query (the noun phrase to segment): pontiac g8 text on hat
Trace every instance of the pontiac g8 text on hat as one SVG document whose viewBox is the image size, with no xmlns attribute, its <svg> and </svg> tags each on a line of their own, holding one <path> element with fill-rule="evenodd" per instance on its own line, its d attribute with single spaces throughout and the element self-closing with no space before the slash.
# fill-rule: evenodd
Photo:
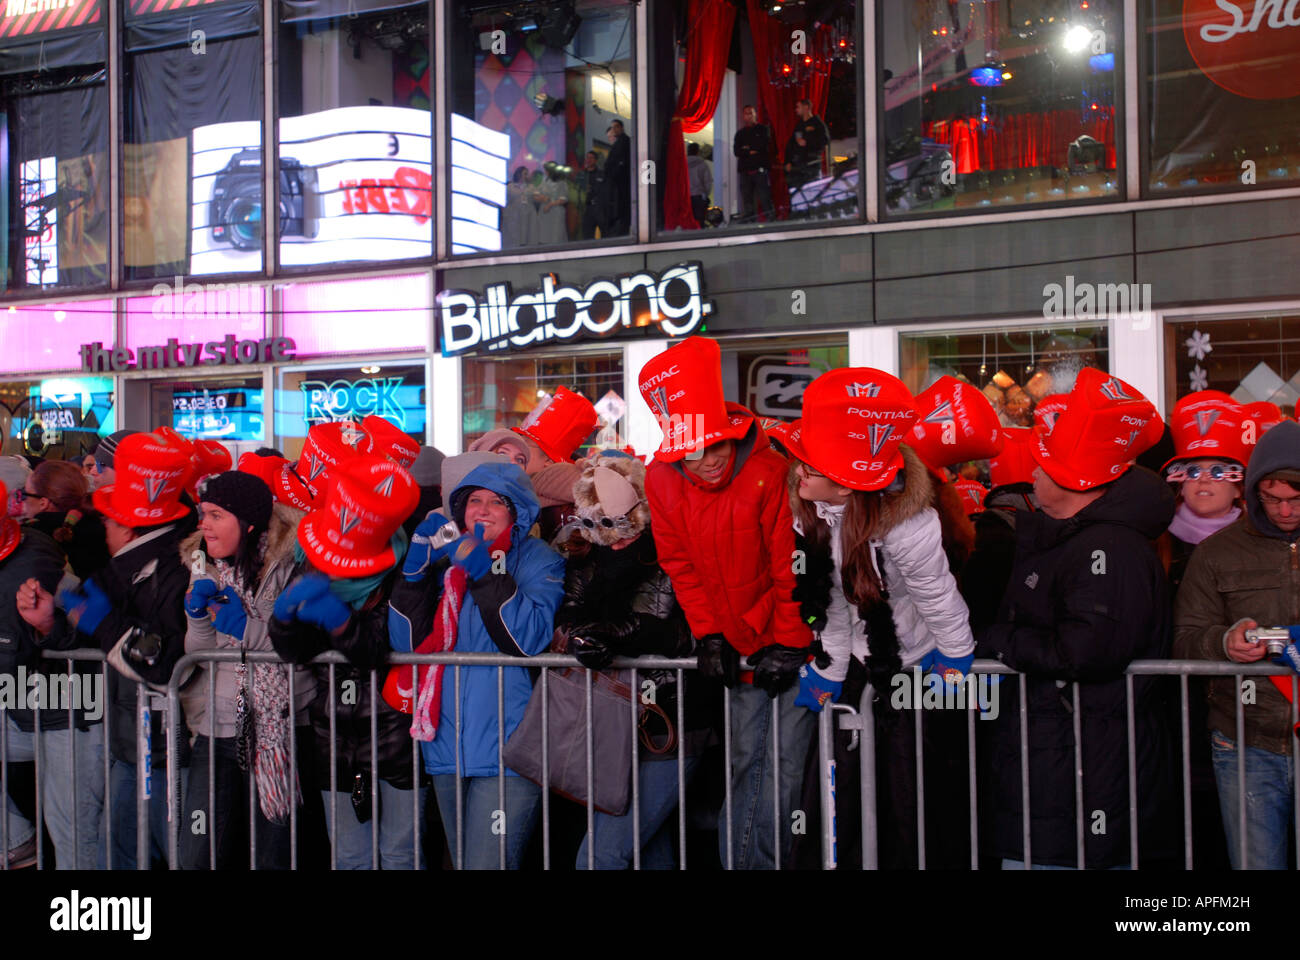
<svg viewBox="0 0 1300 960">
<path fill-rule="evenodd" d="M 513 295 L 510 283 L 498 283 L 484 289 L 482 301 L 472 291 L 446 290 L 439 295 L 442 354 L 449 357 L 474 349 L 537 346 L 552 340 L 565 341 L 585 336 L 605 336 L 620 329 L 645 325 L 643 318 L 656 325 L 663 336 L 680 337 L 694 333 L 712 311 L 712 304 L 702 298 L 700 263 L 682 263 L 657 274 L 647 271 L 611 279 L 595 279 L 583 290 L 570 286 L 558 286 L 554 274 L 543 275 L 541 289 Z M 643 302 L 648 305 L 644 314 L 637 307 Z"/>
</svg>

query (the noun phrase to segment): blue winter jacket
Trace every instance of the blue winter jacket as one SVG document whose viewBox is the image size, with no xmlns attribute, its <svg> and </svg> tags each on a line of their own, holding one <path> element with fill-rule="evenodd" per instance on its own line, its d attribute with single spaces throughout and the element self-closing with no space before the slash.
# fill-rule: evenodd
<svg viewBox="0 0 1300 960">
<path fill-rule="evenodd" d="M 527 535 L 541 509 L 528 478 L 517 465 L 504 461 L 481 465 L 470 472 L 455 490 L 485 488 L 510 500 L 516 512 L 504 574 L 488 574 L 471 584 L 461 608 L 456 651 L 530 656 L 546 651 L 552 638 L 554 614 L 563 597 L 565 566 L 563 558 L 543 542 Z M 460 667 L 461 773 L 464 777 L 498 775 L 497 667 Z M 409 652 L 429 635 L 441 593 L 444 566 L 439 565 L 419 583 L 398 582 L 390 601 L 389 634 L 393 650 Z M 421 744 L 426 770 L 433 775 L 456 773 L 456 671 L 450 666 L 444 670 L 440 716 L 436 739 Z M 504 730 L 506 741 L 521 721 L 533 689 L 529 671 L 523 666 L 503 668 Z M 499 621 L 489 609 L 486 615 L 496 628 L 497 640 L 488 629 L 480 602 L 499 603 Z"/>
</svg>

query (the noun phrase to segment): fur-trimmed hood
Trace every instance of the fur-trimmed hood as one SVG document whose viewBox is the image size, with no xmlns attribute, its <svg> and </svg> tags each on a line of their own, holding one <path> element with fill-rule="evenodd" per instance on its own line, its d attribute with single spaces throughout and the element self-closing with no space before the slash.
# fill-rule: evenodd
<svg viewBox="0 0 1300 960">
<path fill-rule="evenodd" d="M 907 444 L 899 447 L 904 459 L 904 467 L 900 474 L 903 482 L 901 489 L 896 489 L 897 479 L 885 491 L 882 501 L 880 520 L 877 536 L 883 536 L 884 532 L 893 529 L 932 505 L 934 495 L 933 484 L 929 471 L 919 457 Z"/>
<path fill-rule="evenodd" d="M 269 571 L 285 560 L 292 562 L 298 524 L 305 515 L 304 511 L 299 510 L 277 501 L 274 505 L 267 533 L 267 550 L 257 577 L 259 585 Z M 198 530 L 180 542 L 180 558 L 187 568 L 191 566 L 197 551 L 203 551 L 202 534 Z"/>
<path fill-rule="evenodd" d="M 573 486 L 573 503 L 580 516 L 595 523 L 594 527 L 582 529 L 582 536 L 592 543 L 610 546 L 622 539 L 639 536 L 650 527 L 651 517 L 645 494 L 645 466 L 640 460 L 618 452 L 607 452 L 583 462 L 581 473 Z M 628 497 L 635 496 L 636 502 L 620 517 L 626 517 L 626 523 L 618 527 L 604 527 L 602 521 L 619 519 L 607 516 L 608 512 L 602 502 L 597 470 L 605 467 L 624 479 L 631 488 Z"/>
</svg>

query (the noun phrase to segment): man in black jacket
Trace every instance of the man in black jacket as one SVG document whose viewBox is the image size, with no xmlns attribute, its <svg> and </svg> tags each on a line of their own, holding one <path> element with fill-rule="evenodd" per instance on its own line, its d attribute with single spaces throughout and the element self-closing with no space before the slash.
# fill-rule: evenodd
<svg viewBox="0 0 1300 960">
<path fill-rule="evenodd" d="M 991 723 L 991 762 L 983 777 L 994 793 L 980 805 L 995 818 L 991 852 L 1003 859 L 1003 869 L 1077 866 L 1112 868 L 1131 865 L 1125 668 L 1131 660 L 1168 657 L 1171 623 L 1166 580 L 1150 541 L 1165 529 L 1173 515 L 1174 497 L 1161 478 L 1130 461 L 1152 442 L 1147 425 L 1159 417 L 1152 405 L 1131 386 L 1100 371 L 1086 368 L 1080 375 L 1067 406 L 1049 435 L 1037 427 L 1031 451 L 1037 463 L 1034 488 L 1041 510 L 1017 515 L 1016 558 L 996 622 L 978 631 L 977 656 L 995 658 L 1027 674 L 1030 850 L 1024 849 L 1018 684 L 1013 677 L 1000 685 L 1000 713 Z M 1162 853 L 1168 815 L 1162 791 L 1172 772 L 1157 677 L 1136 677 L 1133 684 L 1139 833 L 1146 857 Z M 1076 810 L 1076 719 L 1081 725 L 1082 809 Z"/>
<path fill-rule="evenodd" d="M 764 124 L 758 124 L 756 107 L 747 104 L 742 111 L 744 126 L 734 134 L 733 151 L 737 159 L 740 189 L 742 201 L 742 218 L 745 223 L 756 222 L 757 210 L 761 210 L 765 220 L 770 223 L 774 218 L 769 179 L 769 170 L 771 163 L 771 141 L 769 128 Z"/>
<path fill-rule="evenodd" d="M 607 130 L 610 148 L 604 167 L 606 198 L 604 206 L 605 215 L 608 219 L 608 232 L 602 231 L 602 235 L 613 237 L 626 235 L 630 227 L 631 205 L 631 169 L 630 138 L 625 135 L 622 121 L 614 119 Z"/>
<path fill-rule="evenodd" d="M 822 119 L 815 114 L 810 100 L 802 99 L 796 102 L 796 124 L 785 149 L 785 167 L 787 184 L 792 194 L 798 192 L 804 185 L 820 176 L 823 153 L 830 143 L 829 131 Z"/>
<path fill-rule="evenodd" d="M 21 526 L 10 516 L 0 519 L 0 679 L 8 691 L 0 689 L 0 710 L 6 730 L 9 763 L 33 761 L 36 751 L 36 712 L 28 706 L 39 706 L 43 819 L 54 845 L 58 869 L 91 869 L 96 865 L 103 800 L 103 737 L 97 722 L 103 711 L 102 681 L 96 673 L 66 672 L 66 666 L 41 660 L 41 649 L 65 649 L 78 645 L 61 616 L 56 616 L 52 596 L 63 576 L 64 556 L 55 541 L 35 528 Z M 37 840 L 32 824 L 20 813 L 10 797 L 6 796 L 9 866 L 34 864 Z M 7 492 L 0 482 L 0 502 L 7 501 Z M 70 731 L 67 707 L 75 705 Z M 77 790 L 73 789 L 74 765 Z"/>
</svg>

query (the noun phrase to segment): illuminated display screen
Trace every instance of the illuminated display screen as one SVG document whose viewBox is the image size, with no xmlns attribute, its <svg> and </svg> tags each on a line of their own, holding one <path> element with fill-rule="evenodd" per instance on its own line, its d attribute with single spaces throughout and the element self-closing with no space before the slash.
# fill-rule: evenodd
<svg viewBox="0 0 1300 960">
<path fill-rule="evenodd" d="M 258 441 L 262 439 L 264 426 L 262 407 L 264 391 L 244 389 L 216 389 L 196 391 L 177 391 L 172 394 L 172 427 L 184 436 L 191 438 L 206 438 L 230 441 Z"/>
</svg>

